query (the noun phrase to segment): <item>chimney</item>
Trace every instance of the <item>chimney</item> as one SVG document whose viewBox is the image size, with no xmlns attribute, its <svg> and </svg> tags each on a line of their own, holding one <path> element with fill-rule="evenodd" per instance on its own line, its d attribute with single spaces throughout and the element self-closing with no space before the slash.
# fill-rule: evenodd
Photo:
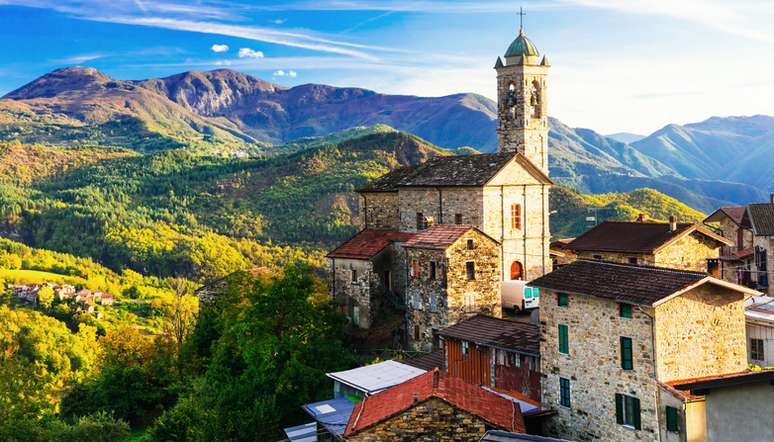
<svg viewBox="0 0 774 442">
<path fill-rule="evenodd" d="M 437 389 L 438 388 L 439 380 L 439 371 L 437 368 L 434 370 L 433 377 L 433 389 Z"/>
<path fill-rule="evenodd" d="M 774 204 L 774 193 L 771 193 L 770 196 L 770 200 L 771 204 Z"/>
<path fill-rule="evenodd" d="M 644 222 L 644 214 L 640 213 L 637 218 L 636 221 L 636 222 L 640 223 Z"/>
<path fill-rule="evenodd" d="M 669 219 L 669 226 L 670 232 L 675 232 L 677 229 L 677 220 L 675 216 L 673 214 Z"/>
</svg>

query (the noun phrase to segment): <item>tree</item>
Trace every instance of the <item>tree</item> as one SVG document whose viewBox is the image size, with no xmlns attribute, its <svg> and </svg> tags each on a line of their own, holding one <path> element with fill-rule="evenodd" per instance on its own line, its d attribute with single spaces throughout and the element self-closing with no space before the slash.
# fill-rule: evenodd
<svg viewBox="0 0 774 442">
<path fill-rule="evenodd" d="M 173 301 L 165 306 L 165 312 L 163 324 L 163 330 L 165 336 L 172 348 L 175 363 L 179 376 L 182 376 L 183 360 L 183 347 L 193 331 L 196 325 L 196 321 L 198 310 L 198 299 L 194 296 L 190 295 L 190 288 L 187 282 L 182 278 L 177 278 L 173 280 L 174 295 Z"/>
<path fill-rule="evenodd" d="M 44 286 L 39 289 L 38 294 L 38 304 L 46 309 L 50 309 L 55 297 L 54 289 L 48 286 Z"/>
</svg>

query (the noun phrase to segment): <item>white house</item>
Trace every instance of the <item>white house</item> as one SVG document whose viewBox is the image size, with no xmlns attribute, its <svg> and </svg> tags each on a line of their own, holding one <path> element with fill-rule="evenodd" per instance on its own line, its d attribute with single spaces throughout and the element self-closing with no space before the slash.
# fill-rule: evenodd
<svg viewBox="0 0 774 442">
<path fill-rule="evenodd" d="M 748 352 L 748 359 L 750 363 L 764 367 L 769 366 L 774 366 L 774 297 L 764 296 L 756 296 L 747 300 L 745 306 L 746 331 Z"/>
</svg>

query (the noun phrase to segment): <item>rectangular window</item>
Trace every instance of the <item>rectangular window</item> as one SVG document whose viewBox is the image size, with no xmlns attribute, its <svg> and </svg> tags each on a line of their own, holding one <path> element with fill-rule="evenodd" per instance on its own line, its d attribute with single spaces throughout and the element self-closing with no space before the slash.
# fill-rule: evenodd
<svg viewBox="0 0 774 442">
<path fill-rule="evenodd" d="M 463 224 L 463 215 L 460 213 L 456 213 L 454 217 L 454 220 L 455 224 L 459 225 Z"/>
<path fill-rule="evenodd" d="M 437 312 L 437 297 L 436 293 L 431 293 L 429 296 L 429 310 L 432 312 Z"/>
<path fill-rule="evenodd" d="M 632 318 L 632 308 L 631 304 L 626 304 L 622 303 L 620 304 L 619 305 L 619 309 L 620 317 L 629 319 Z"/>
<path fill-rule="evenodd" d="M 628 263 L 631 264 L 638 264 L 638 258 L 636 257 L 629 257 L 628 259 Z"/>
<path fill-rule="evenodd" d="M 680 430 L 678 409 L 674 407 L 668 406 L 666 408 L 666 423 L 667 431 L 674 432 L 679 432 Z"/>
<path fill-rule="evenodd" d="M 357 270 L 353 269 L 351 270 L 352 282 L 356 282 L 357 280 Z"/>
<path fill-rule="evenodd" d="M 473 261 L 469 261 L 467 262 L 466 263 L 466 272 L 467 280 L 475 280 L 475 264 Z"/>
<path fill-rule="evenodd" d="M 752 338 L 750 341 L 750 349 L 751 359 L 757 361 L 765 361 L 764 346 L 764 340 Z"/>
<path fill-rule="evenodd" d="M 415 325 L 414 328 L 414 340 L 417 341 L 420 339 L 420 327 L 417 325 Z"/>
<path fill-rule="evenodd" d="M 603 259 L 602 255 L 593 255 L 593 259 L 597 260 L 601 260 Z"/>
<path fill-rule="evenodd" d="M 570 383 L 569 379 L 564 378 L 560 378 L 560 405 L 564 406 L 569 408 L 571 406 L 570 391 Z"/>
<path fill-rule="evenodd" d="M 623 425 L 637 430 L 641 430 L 640 401 L 638 398 L 621 394 L 615 394 L 616 416 L 616 421 L 619 425 Z"/>
<path fill-rule="evenodd" d="M 625 370 L 633 370 L 633 357 L 632 338 L 626 337 L 620 337 L 621 364 L 621 368 Z"/>
<path fill-rule="evenodd" d="M 416 212 L 416 230 L 420 231 L 425 229 L 425 219 L 423 213 L 419 212 Z"/>
<path fill-rule="evenodd" d="M 431 280 L 435 280 L 436 278 L 436 262 L 434 261 L 430 261 L 429 264 L 429 279 Z"/>
<path fill-rule="evenodd" d="M 467 239 L 466 242 L 466 246 L 467 250 L 473 250 L 474 248 L 474 243 L 473 239 Z"/>
<path fill-rule="evenodd" d="M 461 341 L 461 351 L 464 356 L 467 352 L 468 346 L 468 342 L 466 341 Z"/>
<path fill-rule="evenodd" d="M 521 215 L 521 206 L 518 204 L 511 204 L 511 213 L 512 229 L 516 230 L 520 230 L 522 228 Z"/>
<path fill-rule="evenodd" d="M 417 259 L 413 259 L 411 263 L 411 277 L 414 278 L 419 278 L 420 271 L 419 262 Z"/>
<path fill-rule="evenodd" d="M 567 306 L 569 302 L 569 297 L 567 293 L 558 293 L 557 297 L 558 305 L 559 306 Z"/>
<path fill-rule="evenodd" d="M 475 310 L 476 306 L 476 297 L 475 293 L 465 293 L 464 296 L 464 306 L 466 311 L 471 311 Z"/>
<path fill-rule="evenodd" d="M 558 327 L 559 349 L 559 352 L 565 354 L 569 354 L 569 345 L 568 326 L 563 324 L 559 324 Z"/>
<path fill-rule="evenodd" d="M 522 367 L 521 366 L 521 354 L 517 353 L 514 353 L 513 362 L 513 367 L 518 368 Z"/>
<path fill-rule="evenodd" d="M 353 323 L 358 326 L 360 325 L 360 308 L 358 305 L 354 305 L 356 306 L 353 306 Z"/>
</svg>

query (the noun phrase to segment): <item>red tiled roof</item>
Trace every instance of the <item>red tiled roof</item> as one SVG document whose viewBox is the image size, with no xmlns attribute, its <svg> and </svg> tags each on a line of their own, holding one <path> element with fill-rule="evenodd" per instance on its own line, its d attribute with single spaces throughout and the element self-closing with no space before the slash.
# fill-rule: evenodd
<svg viewBox="0 0 774 442">
<path fill-rule="evenodd" d="M 476 416 L 501 429 L 517 432 L 524 432 L 523 418 L 518 404 L 476 385 L 466 383 L 461 379 L 452 377 L 436 369 L 366 398 L 355 407 L 346 428 L 345 436 L 349 436 L 375 424 L 382 422 L 410 408 L 417 403 L 432 398 L 438 398 L 457 408 Z"/>
<path fill-rule="evenodd" d="M 413 233 L 390 230 L 366 229 L 360 232 L 328 254 L 327 256 L 333 258 L 369 259 L 377 254 L 391 243 L 396 241 L 405 242 L 415 235 Z"/>
<path fill-rule="evenodd" d="M 638 222 L 605 221 L 578 237 L 567 245 L 567 249 L 578 251 L 596 251 L 642 253 L 652 253 L 671 243 L 684 235 L 696 232 L 715 240 L 719 245 L 732 245 L 733 243 L 702 226 L 696 224 L 684 223 L 678 224 L 675 231 L 670 231 L 670 223 Z"/>
<path fill-rule="evenodd" d="M 405 246 L 410 247 L 439 249 L 444 250 L 450 246 L 463 235 L 475 227 L 468 225 L 437 225 L 415 234 L 411 239 L 406 242 Z M 498 242 L 493 239 L 492 241 Z"/>
</svg>

